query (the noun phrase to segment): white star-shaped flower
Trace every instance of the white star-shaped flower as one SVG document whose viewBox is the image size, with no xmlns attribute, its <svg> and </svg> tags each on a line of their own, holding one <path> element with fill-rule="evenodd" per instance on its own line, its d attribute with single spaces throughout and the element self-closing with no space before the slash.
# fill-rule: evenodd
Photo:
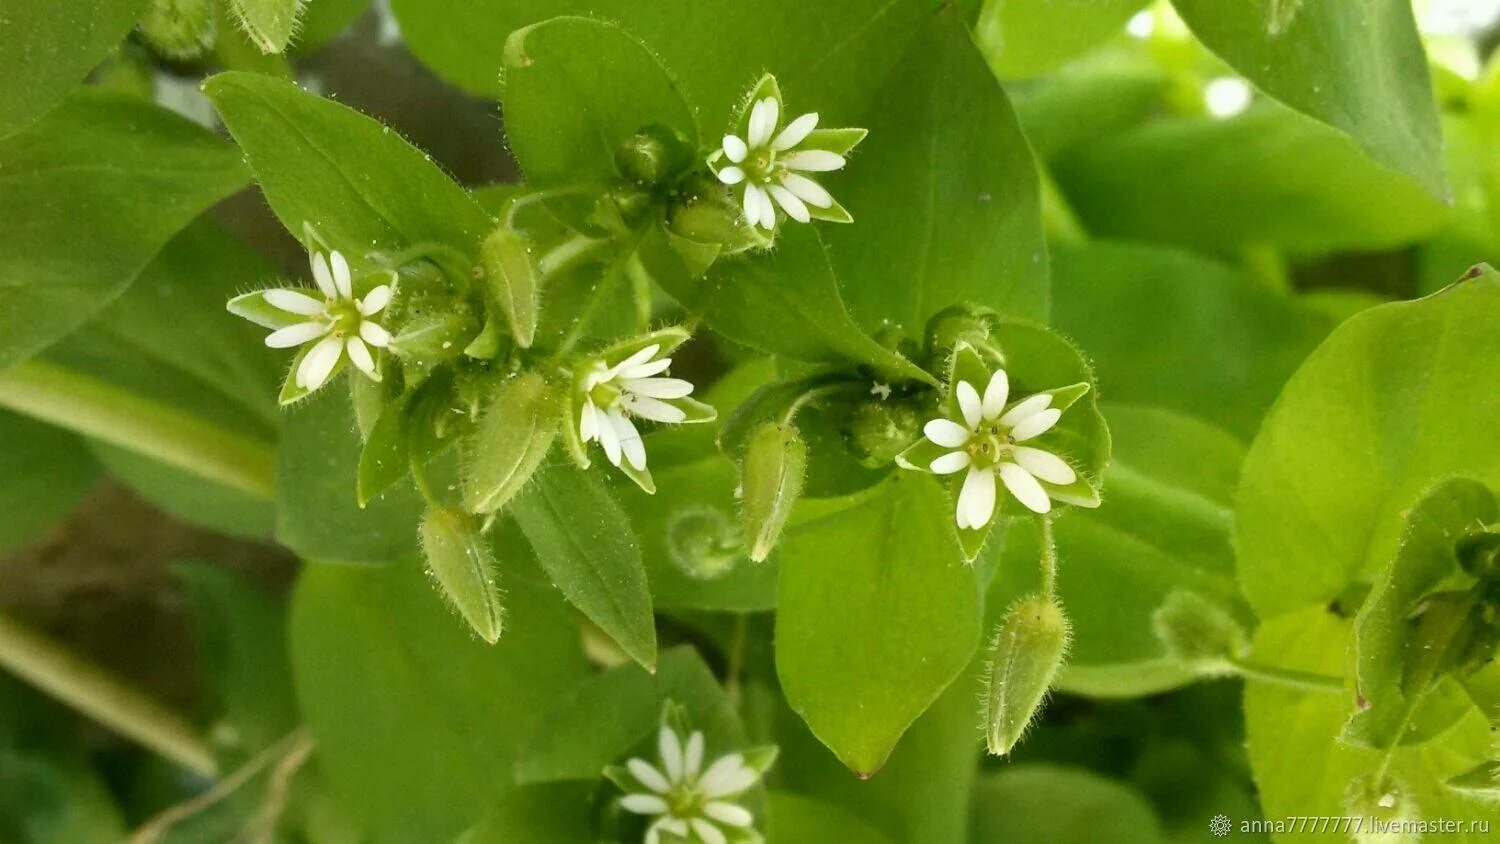
<svg viewBox="0 0 1500 844">
<path fill-rule="evenodd" d="M 695 731 L 684 741 L 671 727 L 663 725 L 658 736 L 659 767 L 639 758 L 630 759 L 626 766 L 630 775 L 644 790 L 625 794 L 621 799 L 621 807 L 632 813 L 655 817 L 644 835 L 644 844 L 659 844 L 663 833 L 703 844 L 727 844 L 728 838 L 722 828 L 749 829 L 754 821 L 752 813 L 733 800 L 754 786 L 762 773 L 747 763 L 744 754 L 733 753 L 722 756 L 703 769 L 705 742 L 703 733 Z"/>
<path fill-rule="evenodd" d="M 1019 502 L 1035 513 L 1049 513 L 1052 501 L 1038 480 L 1057 485 L 1070 485 L 1078 478 L 1074 469 L 1058 456 L 1044 450 L 1021 444 L 1047 432 L 1059 421 L 1063 410 L 1051 407 L 1053 396 L 1049 393 L 1038 393 L 1008 406 L 1009 382 L 1005 370 L 996 370 L 981 395 L 975 385 L 961 380 L 953 387 L 961 412 L 961 419 L 938 418 L 928 421 L 923 429 L 926 439 L 940 447 L 955 449 L 932 460 L 929 469 L 936 474 L 947 475 L 968 470 L 957 500 L 956 517 L 959 528 L 980 529 L 990 522 L 996 509 L 996 476 Z"/>
<path fill-rule="evenodd" d="M 647 457 L 640 433 L 632 421 L 633 417 L 671 424 L 689 421 L 689 413 L 674 402 L 688 397 L 695 387 L 686 380 L 661 376 L 671 365 L 671 357 L 657 357 L 663 346 L 654 342 L 613 365 L 604 360 L 594 360 L 580 384 L 583 395 L 578 423 L 579 438 L 585 444 L 597 440 L 611 463 L 617 467 L 628 467 L 639 472 L 646 470 Z"/>
<path fill-rule="evenodd" d="M 279 327 L 265 338 L 266 345 L 273 348 L 306 347 L 294 374 L 295 386 L 307 392 L 315 391 L 326 382 L 345 355 L 361 371 L 374 380 L 381 380 L 370 347 L 383 348 L 390 342 L 390 334 L 372 318 L 390 303 L 393 291 L 387 283 L 377 286 L 360 298 L 355 297 L 349 264 L 337 250 L 326 255 L 314 252 L 311 257 L 312 272 L 318 289 L 285 288 L 265 290 L 259 294 L 267 304 L 297 321 Z"/>
</svg>

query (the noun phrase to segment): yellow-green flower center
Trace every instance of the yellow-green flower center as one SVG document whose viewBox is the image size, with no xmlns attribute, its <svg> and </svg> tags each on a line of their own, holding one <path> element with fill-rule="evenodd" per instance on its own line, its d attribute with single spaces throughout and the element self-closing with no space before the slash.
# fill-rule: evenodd
<svg viewBox="0 0 1500 844">
<path fill-rule="evenodd" d="M 971 436 L 964 448 L 969 455 L 973 465 L 982 469 L 993 467 L 1009 456 L 1013 450 L 1015 442 L 1008 432 L 995 423 L 984 423 Z"/>
</svg>

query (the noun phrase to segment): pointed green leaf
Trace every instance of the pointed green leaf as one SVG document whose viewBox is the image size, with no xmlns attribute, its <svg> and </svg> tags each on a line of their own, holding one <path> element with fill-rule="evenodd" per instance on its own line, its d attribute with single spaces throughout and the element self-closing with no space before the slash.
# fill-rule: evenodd
<svg viewBox="0 0 1500 844">
<path fill-rule="evenodd" d="M 458 611 L 476 634 L 487 643 L 494 644 L 501 636 L 504 611 L 502 606 L 494 556 L 473 517 L 451 508 L 428 507 L 421 525 L 422 546 L 428 569 L 444 596 Z"/>
<path fill-rule="evenodd" d="M 229 0 L 229 6 L 240 26 L 261 51 L 268 54 L 284 52 L 297 31 L 299 15 L 305 0 Z"/>
<path fill-rule="evenodd" d="M 464 443 L 464 466 L 463 491 L 465 507 L 475 513 L 492 513 L 498 511 L 523 488 L 551 449 L 561 421 L 556 397 L 537 373 L 522 373 L 502 383 L 495 391 L 474 429 Z"/>
<path fill-rule="evenodd" d="M 7 4 L 5 12 L 5 37 L 0 40 L 0 78 L 7 80 L 0 92 L 0 139 L 21 129 L 51 109 L 128 35 L 146 8 L 149 0 L 88 0 L 84 2 L 57 3 L 52 0 L 21 0 Z"/>
</svg>

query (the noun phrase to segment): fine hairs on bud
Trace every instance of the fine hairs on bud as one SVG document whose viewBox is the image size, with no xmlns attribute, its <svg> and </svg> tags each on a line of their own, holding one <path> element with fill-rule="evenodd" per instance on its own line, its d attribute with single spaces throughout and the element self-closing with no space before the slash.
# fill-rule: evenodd
<svg viewBox="0 0 1500 844">
<path fill-rule="evenodd" d="M 767 558 L 781 534 L 802 489 L 806 467 L 806 445 L 793 426 L 768 423 L 753 433 L 747 445 L 742 465 L 742 507 L 745 535 L 750 547 L 750 557 L 755 562 L 762 562 Z"/>
<path fill-rule="evenodd" d="M 1061 606 L 1054 600 L 1034 594 L 1019 601 L 1010 608 L 995 635 L 987 658 L 983 717 L 989 751 L 996 755 L 1007 755 L 1023 736 L 1043 706 L 1044 700 L 1065 660 L 1071 637 L 1071 626 Z"/>
<path fill-rule="evenodd" d="M 214 46 L 216 35 L 214 0 L 152 0 L 138 23 L 138 31 L 151 47 L 166 58 L 182 61 L 196 59 Z"/>
<path fill-rule="evenodd" d="M 502 596 L 495 576 L 495 560 L 474 519 L 461 511 L 444 507 L 428 507 L 420 527 L 420 535 L 429 573 L 444 596 L 485 642 L 492 644 L 498 640 L 503 627 Z"/>
<path fill-rule="evenodd" d="M 1152 615 L 1152 628 L 1166 655 L 1199 675 L 1215 675 L 1232 673 L 1231 660 L 1243 656 L 1248 648 L 1248 638 L 1243 628 L 1229 613 L 1209 600 L 1193 592 L 1178 590 L 1170 593 Z"/>
</svg>

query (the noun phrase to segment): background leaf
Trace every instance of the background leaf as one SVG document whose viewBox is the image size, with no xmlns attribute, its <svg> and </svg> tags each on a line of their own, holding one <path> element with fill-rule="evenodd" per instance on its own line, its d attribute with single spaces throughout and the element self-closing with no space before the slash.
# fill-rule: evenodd
<svg viewBox="0 0 1500 844">
<path fill-rule="evenodd" d="M 31 419 L 6 412 L 0 412 L 0 473 L 5 480 L 0 486 L 0 551 L 10 551 L 68 514 L 80 501 L 97 480 L 98 466 L 80 440 L 75 436 Z"/>
<path fill-rule="evenodd" d="M 1110 38 L 1121 34 L 1130 18 L 1148 4 L 1148 0 L 1048 0 L 1042 3 L 1024 0 L 986 0 L 975 25 L 975 38 L 995 74 L 1002 79 L 1025 78 L 1053 70 Z"/>
<path fill-rule="evenodd" d="M 55 0 L 10 0 L 5 10 L 6 37 L 0 40 L 0 78 L 7 80 L 0 92 L 0 138 L 20 130 L 53 107 L 132 30 L 149 0 L 84 0 L 60 3 Z"/>
<path fill-rule="evenodd" d="M 1019 764 L 981 778 L 974 791 L 974 828 L 971 840 L 977 844 L 996 844 L 1035 837 L 1059 844 L 1093 842 L 1103 840 L 1150 842 L 1165 839 L 1153 810 L 1138 792 L 1117 781 L 1089 771 L 1047 764 Z"/>
</svg>

